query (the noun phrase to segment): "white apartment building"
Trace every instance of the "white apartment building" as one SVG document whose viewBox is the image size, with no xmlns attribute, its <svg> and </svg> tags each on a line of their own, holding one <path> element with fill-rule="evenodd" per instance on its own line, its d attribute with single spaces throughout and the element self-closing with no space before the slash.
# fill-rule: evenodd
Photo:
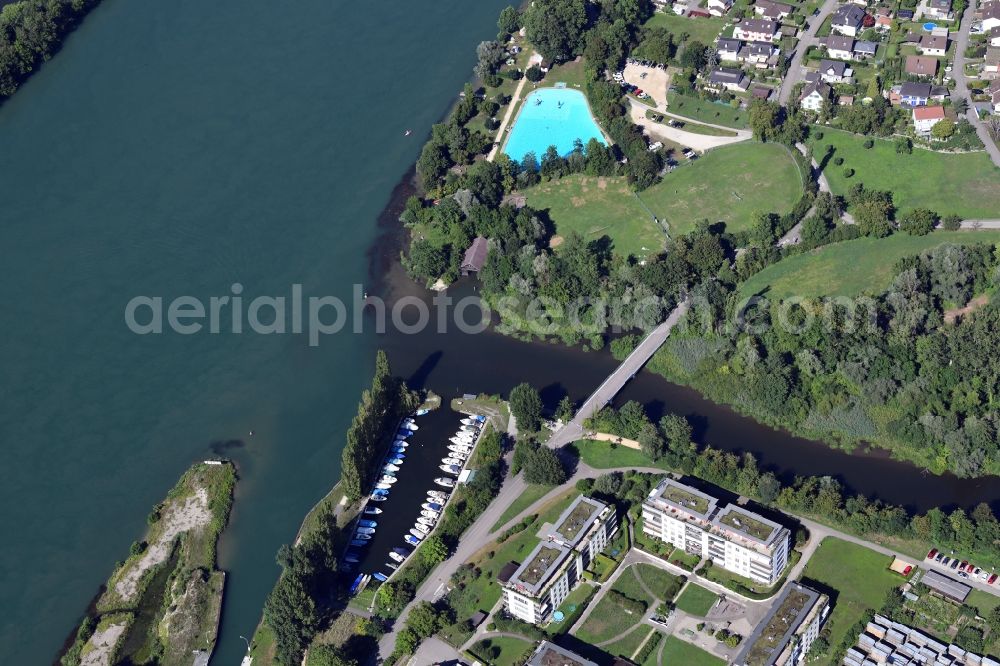
<svg viewBox="0 0 1000 666">
<path fill-rule="evenodd" d="M 758 624 L 753 634 L 745 641 L 743 649 L 733 662 L 735 666 L 792 666 L 803 662 L 831 609 L 828 596 L 798 583 L 789 583 L 775 602 L 766 618 Z"/>
<path fill-rule="evenodd" d="M 506 581 L 501 580 L 505 608 L 511 615 L 528 623 L 539 624 L 546 622 L 580 580 L 583 573 L 593 560 L 607 545 L 617 526 L 615 508 L 582 494 L 560 515 L 553 528 Z"/>
<path fill-rule="evenodd" d="M 787 563 L 791 542 L 789 529 L 734 504 L 720 508 L 718 499 L 666 476 L 643 503 L 643 530 L 651 536 L 672 544 L 690 553 L 708 557 L 716 565 L 763 585 L 772 585 L 778 580 Z"/>
</svg>

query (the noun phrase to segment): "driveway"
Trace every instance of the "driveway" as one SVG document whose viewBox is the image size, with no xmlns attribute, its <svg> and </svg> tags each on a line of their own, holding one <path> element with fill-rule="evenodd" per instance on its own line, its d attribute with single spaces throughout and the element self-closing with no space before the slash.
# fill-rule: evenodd
<svg viewBox="0 0 1000 666">
<path fill-rule="evenodd" d="M 825 20 L 838 6 L 837 0 L 825 0 L 817 16 L 808 18 L 809 27 L 801 37 L 797 45 L 787 73 L 782 84 L 779 94 L 779 103 L 787 107 L 793 86 L 803 79 L 802 63 L 806 52 L 810 46 L 817 43 L 816 34 L 819 28 Z"/>
<path fill-rule="evenodd" d="M 721 128 L 736 133 L 736 136 L 714 136 L 693 133 L 658 123 L 645 117 L 645 113 L 650 107 L 630 99 L 630 116 L 633 122 L 643 128 L 650 137 L 674 142 L 701 152 L 722 146 L 746 141 L 753 137 L 749 130 L 736 130 L 729 128 Z M 686 122 L 695 122 L 685 118 Z"/>
<path fill-rule="evenodd" d="M 976 0 L 970 0 L 965 12 L 962 17 L 960 28 L 956 39 L 955 56 L 953 70 L 956 85 L 952 99 L 964 98 L 969 104 L 969 108 L 966 113 L 966 117 L 976 130 L 978 136 L 985 146 L 987 153 L 994 164 L 1000 168 L 1000 149 L 994 141 L 985 125 L 980 119 L 972 106 L 965 73 L 965 53 L 969 40 L 969 31 L 974 20 L 974 15 L 976 7 Z"/>
</svg>

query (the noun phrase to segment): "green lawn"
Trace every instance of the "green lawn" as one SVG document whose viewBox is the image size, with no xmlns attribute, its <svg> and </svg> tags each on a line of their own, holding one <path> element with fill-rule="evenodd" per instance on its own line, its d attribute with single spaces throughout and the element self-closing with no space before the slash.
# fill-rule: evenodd
<svg viewBox="0 0 1000 666">
<path fill-rule="evenodd" d="M 717 595 L 709 590 L 696 584 L 691 583 L 687 586 L 676 601 L 676 607 L 692 615 L 701 616 L 705 616 L 717 599 Z"/>
<path fill-rule="evenodd" d="M 628 659 L 635 653 L 654 629 L 648 625 L 643 624 L 636 627 L 621 639 L 603 647 L 601 649 L 614 656 L 619 656 Z"/>
<path fill-rule="evenodd" d="M 744 298 L 763 292 L 772 300 L 796 296 L 811 298 L 823 296 L 855 296 L 865 293 L 880 293 L 888 287 L 894 277 L 893 268 L 900 258 L 916 254 L 942 243 L 955 243 L 968 244 L 977 242 L 1000 243 L 1000 230 L 947 232 L 937 231 L 925 236 L 914 236 L 898 233 L 884 239 L 862 238 L 823 246 L 812 251 L 787 258 L 754 275 L 740 287 L 740 295 Z"/>
<path fill-rule="evenodd" d="M 887 592 L 903 583 L 904 578 L 888 570 L 891 558 L 863 547 L 827 536 L 821 543 L 805 568 L 802 578 L 807 585 L 810 579 L 835 590 L 837 594 L 826 629 L 829 633 L 829 644 L 834 647 L 839 646 L 846 636 L 867 609 L 878 609 L 883 605 Z"/>
<path fill-rule="evenodd" d="M 586 621 L 575 633 L 577 637 L 586 642 L 593 644 L 608 640 L 624 633 L 631 627 L 636 625 L 641 618 L 630 614 L 606 593 L 591 612 Z M 611 588 L 636 601 L 643 601 L 647 607 L 651 607 L 653 600 L 640 586 L 634 576 L 633 567 L 622 572 Z"/>
<path fill-rule="evenodd" d="M 592 597 L 596 592 L 598 588 L 590 583 L 582 583 L 570 593 L 557 610 L 562 612 L 565 618 L 561 621 L 551 621 L 545 628 L 550 635 L 555 636 L 567 632 L 582 614 Z"/>
<path fill-rule="evenodd" d="M 668 468 L 662 463 L 654 462 L 638 450 L 620 446 L 616 446 L 609 442 L 593 440 L 580 440 L 571 445 L 584 463 L 596 469 L 602 469 L 628 467 L 657 467 L 667 470 Z"/>
<path fill-rule="evenodd" d="M 584 61 L 581 57 L 578 61 L 572 61 L 553 66 L 540 84 L 540 86 L 553 86 L 558 83 L 565 83 L 569 86 L 583 89 L 587 81 L 585 70 Z"/>
<path fill-rule="evenodd" d="M 803 181 L 797 165 L 784 146 L 749 142 L 713 149 L 693 163 L 686 163 L 664 177 L 662 182 L 640 193 L 641 199 L 657 218 L 668 223 L 671 235 L 685 234 L 693 230 L 697 221 L 706 219 L 713 223 L 724 220 L 730 232 L 748 228 L 757 213 L 770 212 L 781 214 L 789 212 L 803 193 Z"/>
<path fill-rule="evenodd" d="M 661 601 L 671 601 L 679 590 L 682 584 L 678 577 L 653 565 L 645 563 L 641 563 L 633 566 L 634 572 Z"/>
<path fill-rule="evenodd" d="M 553 486 L 534 484 L 529 484 L 523 493 L 508 507 L 497 521 L 491 528 L 491 532 L 496 531 L 506 523 L 533 504 L 553 488 Z"/>
<path fill-rule="evenodd" d="M 863 149 L 864 137 L 834 130 L 824 130 L 822 140 L 811 139 L 817 161 L 825 154 L 826 146 L 831 145 L 835 148 L 834 158 L 843 157 L 844 163 L 839 166 L 827 165 L 826 174 L 834 193 L 845 195 L 852 185 L 859 182 L 870 188 L 892 191 L 896 208 L 903 211 L 917 207 L 926 207 L 941 215 L 956 214 L 966 218 L 994 218 L 1000 216 L 1000 171 L 991 162 L 985 152 L 958 154 L 944 154 L 914 148 L 911 154 L 897 155 L 892 140 L 876 140 L 873 149 Z M 853 168 L 856 173 L 850 180 L 843 173 L 845 168 Z"/>
<path fill-rule="evenodd" d="M 670 665 L 674 664 L 688 666 L 722 666 L 725 662 L 698 647 L 683 641 L 673 636 L 668 636 L 664 644 L 661 663 Z"/>
<path fill-rule="evenodd" d="M 725 23 L 725 19 L 717 17 L 701 17 L 695 18 L 678 16 L 669 12 L 657 12 L 644 25 L 648 27 L 664 27 L 675 36 L 675 42 L 682 43 L 680 39 L 681 34 L 686 33 L 690 36 L 683 42 L 698 41 L 705 45 L 711 45 L 719 35 Z"/>
<path fill-rule="evenodd" d="M 574 231 L 582 235 L 585 240 L 595 240 L 605 235 L 611 237 L 616 252 L 624 256 L 633 255 L 640 258 L 663 250 L 666 238 L 623 178 L 606 178 L 590 177 L 578 174 L 540 184 L 525 191 L 528 204 L 534 208 L 547 211 L 555 225 L 557 234 L 563 236 Z"/>
<path fill-rule="evenodd" d="M 973 589 L 966 600 L 966 605 L 974 607 L 977 609 L 980 616 L 985 617 L 994 608 L 1000 604 L 1000 596 L 976 589 Z"/>
<path fill-rule="evenodd" d="M 522 659 L 533 646 L 533 642 L 511 637 L 494 637 L 477 642 L 470 650 L 480 661 L 491 666 L 517 666 L 523 663 Z M 499 654 L 495 657 L 491 656 L 499 648 Z"/>
<path fill-rule="evenodd" d="M 649 607 L 653 606 L 655 599 L 645 592 L 635 575 L 637 565 L 633 565 L 621 573 L 611 588 L 616 590 L 628 597 L 635 600 L 642 601 Z M 652 586 L 647 583 L 647 585 L 652 590 Z"/>
<path fill-rule="evenodd" d="M 740 109 L 733 108 L 727 104 L 722 104 L 709 100 L 704 100 L 692 95 L 688 95 L 668 90 L 667 97 L 667 110 L 671 113 L 705 123 L 713 124 L 736 128 L 746 128 L 748 123 L 747 112 Z"/>
</svg>

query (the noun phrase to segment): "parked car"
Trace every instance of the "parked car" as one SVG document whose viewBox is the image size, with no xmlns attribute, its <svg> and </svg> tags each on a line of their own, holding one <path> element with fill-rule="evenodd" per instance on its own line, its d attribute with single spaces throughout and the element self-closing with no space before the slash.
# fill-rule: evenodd
<svg viewBox="0 0 1000 666">
<path fill-rule="evenodd" d="M 957 575 L 962 578 L 966 578 L 967 579 L 969 578 L 969 574 L 963 571 L 959 571 Z"/>
<path fill-rule="evenodd" d="M 945 557 L 943 553 L 939 552 L 938 552 L 934 559 L 937 562 L 941 562 L 944 557 Z"/>
<path fill-rule="evenodd" d="M 980 570 L 971 563 L 965 568 L 967 572 L 975 574 Z"/>
<path fill-rule="evenodd" d="M 997 581 L 998 577 L 998 574 L 992 574 L 987 581 L 988 584 L 993 584 Z"/>
<path fill-rule="evenodd" d="M 977 570 L 977 575 L 979 579 L 985 581 L 987 580 L 989 576 L 989 572 L 983 571 L 980 572 L 978 568 Z"/>
<path fill-rule="evenodd" d="M 949 567 L 950 568 L 954 570 L 955 569 L 959 566 L 959 562 L 957 559 L 953 559 Z"/>
<path fill-rule="evenodd" d="M 966 570 L 966 569 L 968 562 L 964 560 L 962 560 L 959 566 L 960 570 Z"/>
<path fill-rule="evenodd" d="M 945 566 L 949 565 L 951 561 L 951 558 L 947 556 L 940 560 L 941 564 Z"/>
<path fill-rule="evenodd" d="M 926 557 L 927 559 L 931 559 L 935 557 L 938 553 L 938 552 L 936 548 L 932 548 L 929 552 Z"/>
</svg>

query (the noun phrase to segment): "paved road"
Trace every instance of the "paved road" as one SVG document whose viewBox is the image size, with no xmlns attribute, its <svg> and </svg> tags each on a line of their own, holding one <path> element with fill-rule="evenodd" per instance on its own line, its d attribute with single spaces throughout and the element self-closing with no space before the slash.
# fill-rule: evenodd
<svg viewBox="0 0 1000 666">
<path fill-rule="evenodd" d="M 688 309 L 688 302 L 682 302 L 670 314 L 665 321 L 652 331 L 621 364 L 591 395 L 579 409 L 573 419 L 550 437 L 546 445 L 552 448 L 558 448 L 581 438 L 584 432 L 583 421 L 592 416 L 614 398 L 628 380 L 638 372 L 666 340 L 671 331 Z"/>
<path fill-rule="evenodd" d="M 825 0 L 817 16 L 809 18 L 809 27 L 799 40 L 787 73 L 782 83 L 778 99 L 781 104 L 787 106 L 790 98 L 792 89 L 803 77 L 802 63 L 805 53 L 810 46 L 817 43 L 816 33 L 828 15 L 832 13 L 838 5 L 838 0 Z"/>
<path fill-rule="evenodd" d="M 656 112 L 693 124 L 701 124 L 735 133 L 735 136 L 717 136 L 695 133 L 672 127 L 646 118 L 645 112 L 651 108 L 630 98 L 630 117 L 633 122 L 643 128 L 653 137 L 674 142 L 701 152 L 714 148 L 750 140 L 753 132 L 697 122 L 683 116 L 661 111 Z"/>
<path fill-rule="evenodd" d="M 976 0 L 971 0 L 968 5 L 962 18 L 960 27 L 956 40 L 955 56 L 953 70 L 956 85 L 952 100 L 963 98 L 970 103 L 966 116 L 969 121 L 974 127 L 980 139 L 984 143 L 988 155 L 995 165 L 1000 167 L 1000 149 L 994 141 L 985 125 L 980 119 L 972 106 L 965 73 L 965 53 L 969 40 L 969 31 L 974 20 L 974 15 L 976 7 Z"/>
</svg>

